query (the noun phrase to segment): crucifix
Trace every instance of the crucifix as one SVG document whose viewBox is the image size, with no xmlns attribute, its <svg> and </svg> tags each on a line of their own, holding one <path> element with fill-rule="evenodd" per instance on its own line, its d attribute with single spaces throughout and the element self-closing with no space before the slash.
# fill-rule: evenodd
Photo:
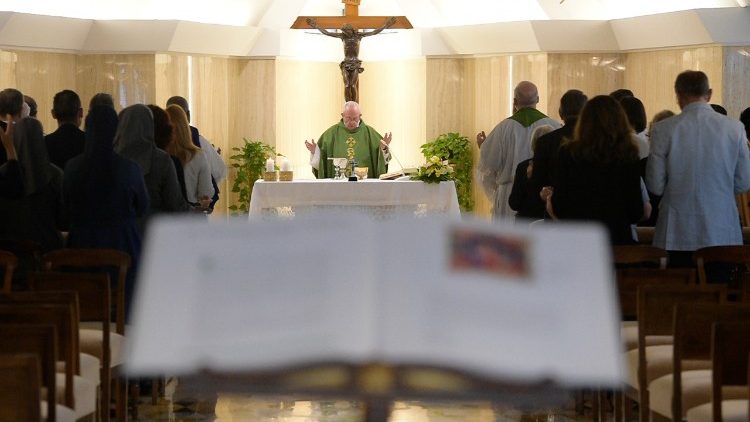
<svg viewBox="0 0 750 422">
<path fill-rule="evenodd" d="M 341 39 L 344 46 L 345 58 L 340 64 L 345 90 L 345 100 L 359 102 L 358 81 L 358 74 L 364 71 L 361 61 L 358 57 L 360 40 L 365 37 L 375 35 L 388 28 L 412 29 L 412 25 L 405 16 L 392 17 L 378 16 L 359 16 L 359 10 L 360 0 L 341 0 L 345 5 L 345 15 L 340 17 L 326 16 L 317 17 L 313 16 L 299 16 L 291 27 L 293 29 L 302 29 L 311 28 L 316 29 L 325 35 Z M 329 31 L 329 29 L 340 29 L 340 32 Z"/>
</svg>

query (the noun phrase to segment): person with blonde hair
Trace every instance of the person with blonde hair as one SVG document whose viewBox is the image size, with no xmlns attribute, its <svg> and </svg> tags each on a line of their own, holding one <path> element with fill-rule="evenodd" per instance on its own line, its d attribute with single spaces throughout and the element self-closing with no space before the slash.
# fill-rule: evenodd
<svg viewBox="0 0 750 422">
<path fill-rule="evenodd" d="M 211 173 L 206 155 L 201 149 L 193 144 L 188 119 L 184 110 L 179 105 L 171 104 L 166 109 L 173 126 L 173 140 L 167 147 L 167 152 L 178 159 L 183 167 L 186 199 L 192 205 L 207 209 L 215 192 L 211 180 Z"/>
</svg>

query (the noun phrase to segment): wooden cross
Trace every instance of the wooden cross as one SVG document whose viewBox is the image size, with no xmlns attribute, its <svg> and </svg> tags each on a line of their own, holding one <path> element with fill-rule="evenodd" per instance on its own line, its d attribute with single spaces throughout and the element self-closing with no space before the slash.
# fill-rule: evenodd
<svg viewBox="0 0 750 422">
<path fill-rule="evenodd" d="M 386 16 L 359 16 L 359 7 L 361 0 L 341 0 L 345 5 L 345 15 L 340 17 L 332 16 L 299 16 L 291 27 L 293 29 L 313 29 L 307 22 L 307 19 L 314 19 L 320 28 L 329 29 L 340 29 L 343 25 L 348 23 L 356 29 L 375 29 L 383 26 L 390 17 Z M 396 16 L 396 22 L 389 28 L 400 29 L 412 29 L 413 27 L 409 21 L 405 16 Z"/>
<path fill-rule="evenodd" d="M 394 28 L 411 29 L 412 25 L 405 16 L 392 17 L 378 16 L 359 16 L 359 10 L 360 0 L 341 0 L 345 5 L 345 15 L 341 17 L 324 16 L 320 17 L 312 16 L 299 16 L 291 28 L 296 29 L 302 29 L 309 28 L 316 29 L 325 35 L 343 40 L 345 57 L 340 66 L 343 79 L 345 100 L 359 102 L 359 91 L 358 74 L 363 72 L 362 61 L 358 59 L 360 42 L 362 38 L 378 34 L 386 28 Z M 328 29 L 340 29 L 342 32 L 332 32 Z M 370 32 L 365 29 L 372 29 Z"/>
</svg>

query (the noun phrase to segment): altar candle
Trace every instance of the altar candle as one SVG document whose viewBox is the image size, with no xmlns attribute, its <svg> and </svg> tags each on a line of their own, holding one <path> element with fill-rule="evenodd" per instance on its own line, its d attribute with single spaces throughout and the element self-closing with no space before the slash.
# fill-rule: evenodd
<svg viewBox="0 0 750 422">
<path fill-rule="evenodd" d="M 289 160 L 286 158 L 285 157 L 282 161 L 281 166 L 281 171 L 291 171 L 291 166 Z"/>
<path fill-rule="evenodd" d="M 269 158 L 266 162 L 266 171 L 269 172 L 274 172 L 275 170 L 275 164 L 273 159 Z"/>
</svg>

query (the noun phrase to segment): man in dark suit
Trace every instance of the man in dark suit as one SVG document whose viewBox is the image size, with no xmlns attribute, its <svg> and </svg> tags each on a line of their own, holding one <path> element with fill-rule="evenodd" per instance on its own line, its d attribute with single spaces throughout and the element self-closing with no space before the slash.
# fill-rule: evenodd
<svg viewBox="0 0 750 422">
<path fill-rule="evenodd" d="M 79 129 L 83 116 L 83 112 L 79 96 L 74 91 L 68 90 L 63 90 L 55 95 L 53 102 L 52 116 L 58 121 L 58 129 L 45 137 L 45 141 L 49 157 L 50 162 L 63 169 L 68 160 L 84 152 L 85 136 L 84 132 Z"/>
<path fill-rule="evenodd" d="M 549 188 L 552 184 L 552 180 L 555 176 L 559 148 L 565 138 L 572 138 L 576 124 L 578 116 L 589 98 L 580 90 L 572 89 L 566 92 L 561 98 L 560 103 L 559 114 L 564 123 L 562 127 L 542 136 L 537 140 L 536 149 L 533 158 L 533 170 L 531 180 L 532 186 L 542 195 L 543 188 Z M 545 201 L 546 199 L 543 195 L 541 200 Z"/>
</svg>

